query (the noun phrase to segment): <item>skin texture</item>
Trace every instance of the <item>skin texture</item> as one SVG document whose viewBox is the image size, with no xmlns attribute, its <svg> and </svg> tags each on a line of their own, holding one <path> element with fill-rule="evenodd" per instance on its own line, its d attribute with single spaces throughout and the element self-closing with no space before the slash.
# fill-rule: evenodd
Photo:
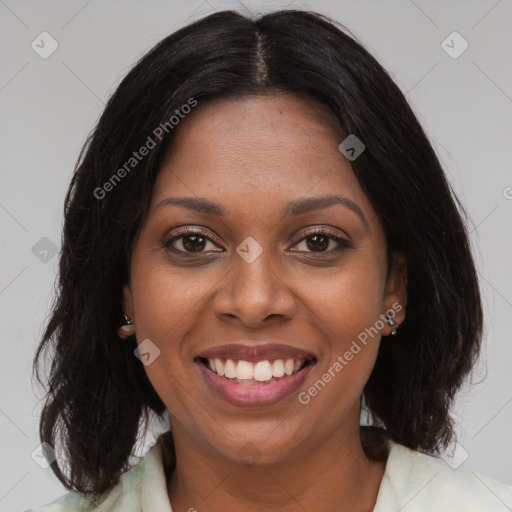
<svg viewBox="0 0 512 512">
<path fill-rule="evenodd" d="M 386 464 L 367 460 L 359 440 L 360 396 L 377 357 L 380 335 L 375 336 L 306 406 L 297 400 L 298 392 L 308 389 L 347 351 L 360 334 L 396 303 L 406 306 L 405 285 L 397 264 L 386 283 L 386 245 L 381 223 L 353 173 L 349 162 L 339 150 L 340 135 L 319 117 L 322 107 L 290 95 L 214 100 L 200 105 L 180 123 L 178 132 L 154 187 L 150 214 L 134 245 L 129 284 L 124 287 L 124 310 L 134 321 L 138 344 L 148 338 L 162 351 L 145 369 L 152 384 L 168 408 L 178 466 L 168 477 L 168 491 L 174 512 L 194 508 L 201 512 L 224 510 L 268 511 L 372 511 Z M 312 351 L 318 360 L 299 391 L 268 407 L 237 407 L 221 399 L 207 384 L 193 359 L 204 349 L 242 339 L 270 340 Z M 367 222 L 341 204 L 294 217 L 282 217 L 282 210 L 289 201 L 335 194 L 352 199 L 362 211 Z M 227 209 L 225 219 L 171 205 L 152 210 L 165 197 L 205 197 Z M 333 239 L 320 251 L 311 242 L 311 234 L 325 227 L 353 245 L 335 253 L 338 243 Z M 164 248 L 164 243 L 186 226 L 201 229 L 213 241 L 175 240 L 172 245 L 183 256 Z M 264 250 L 252 264 L 240 257 L 235 249 L 250 235 Z M 256 453 L 254 464 L 247 466 L 240 458 L 249 448 Z M 398 325 L 404 321 L 405 306 L 394 316 Z M 387 336 L 392 328 L 385 323 L 379 333 Z"/>
</svg>

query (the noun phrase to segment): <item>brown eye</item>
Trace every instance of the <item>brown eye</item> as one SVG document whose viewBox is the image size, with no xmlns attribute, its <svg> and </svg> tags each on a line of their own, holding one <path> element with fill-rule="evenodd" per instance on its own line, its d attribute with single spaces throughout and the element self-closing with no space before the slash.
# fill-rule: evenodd
<svg viewBox="0 0 512 512">
<path fill-rule="evenodd" d="M 334 254 L 339 252 L 346 248 L 353 248 L 352 244 L 346 240 L 336 235 L 329 231 L 325 231 L 321 230 L 308 233 L 305 237 L 303 237 L 299 243 L 304 243 L 306 247 L 306 251 L 299 250 L 296 252 L 309 252 L 321 254 Z M 338 245 L 333 248 L 329 249 L 332 241 L 333 242 Z"/>
<path fill-rule="evenodd" d="M 214 245 L 213 241 L 201 231 L 190 229 L 188 229 L 183 232 L 172 237 L 163 244 L 165 248 L 174 252 L 189 254 L 199 253 L 203 253 L 205 248 L 209 242 Z"/>
<path fill-rule="evenodd" d="M 331 238 L 325 235 L 311 235 L 306 238 L 307 242 L 307 247 L 312 250 L 316 252 L 317 251 L 324 251 L 328 248 Z"/>
<path fill-rule="evenodd" d="M 186 251 L 191 252 L 201 252 L 204 248 L 206 244 L 206 238 L 199 235 L 188 235 L 181 237 L 182 244 Z"/>
</svg>

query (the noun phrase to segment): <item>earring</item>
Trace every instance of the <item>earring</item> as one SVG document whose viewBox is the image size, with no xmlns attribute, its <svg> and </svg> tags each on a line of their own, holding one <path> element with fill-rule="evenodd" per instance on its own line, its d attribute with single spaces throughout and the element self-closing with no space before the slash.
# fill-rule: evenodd
<svg viewBox="0 0 512 512">
<path fill-rule="evenodd" d="M 123 314 L 124 318 L 125 318 L 126 324 L 122 325 L 119 329 L 118 332 L 118 336 L 123 339 L 125 339 L 134 334 L 135 330 L 135 328 L 134 323 L 132 319 Z"/>
<path fill-rule="evenodd" d="M 396 325 L 396 323 L 390 313 L 388 311 L 387 316 L 387 321 L 388 325 L 392 326 Z M 396 327 L 392 329 L 391 334 L 391 335 L 395 335 L 397 331 L 397 329 Z"/>
</svg>

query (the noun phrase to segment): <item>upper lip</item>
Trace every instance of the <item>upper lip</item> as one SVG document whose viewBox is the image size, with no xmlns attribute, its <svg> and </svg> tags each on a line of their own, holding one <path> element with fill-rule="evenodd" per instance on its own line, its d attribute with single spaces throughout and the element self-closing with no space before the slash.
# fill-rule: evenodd
<svg viewBox="0 0 512 512">
<path fill-rule="evenodd" d="M 314 354 L 309 351 L 287 345 L 271 342 L 262 343 L 246 342 L 240 342 L 236 343 L 220 345 L 206 349 L 200 353 L 197 357 L 211 359 L 215 358 L 226 359 L 243 360 L 253 362 L 264 360 L 287 359 L 308 359 L 315 358 Z"/>
</svg>

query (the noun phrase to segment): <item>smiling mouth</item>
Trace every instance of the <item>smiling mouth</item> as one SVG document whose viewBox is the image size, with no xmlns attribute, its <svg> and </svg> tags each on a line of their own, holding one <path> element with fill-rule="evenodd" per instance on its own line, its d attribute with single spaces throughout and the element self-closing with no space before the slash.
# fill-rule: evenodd
<svg viewBox="0 0 512 512">
<path fill-rule="evenodd" d="M 257 361 L 247 361 L 240 359 L 233 359 L 196 357 L 196 361 L 202 364 L 213 373 L 230 381 L 237 384 L 248 385 L 266 385 L 292 376 L 301 371 L 308 366 L 312 366 L 317 362 L 315 358 L 307 358 L 295 359 L 291 358 L 281 359 L 272 359 Z"/>
</svg>

